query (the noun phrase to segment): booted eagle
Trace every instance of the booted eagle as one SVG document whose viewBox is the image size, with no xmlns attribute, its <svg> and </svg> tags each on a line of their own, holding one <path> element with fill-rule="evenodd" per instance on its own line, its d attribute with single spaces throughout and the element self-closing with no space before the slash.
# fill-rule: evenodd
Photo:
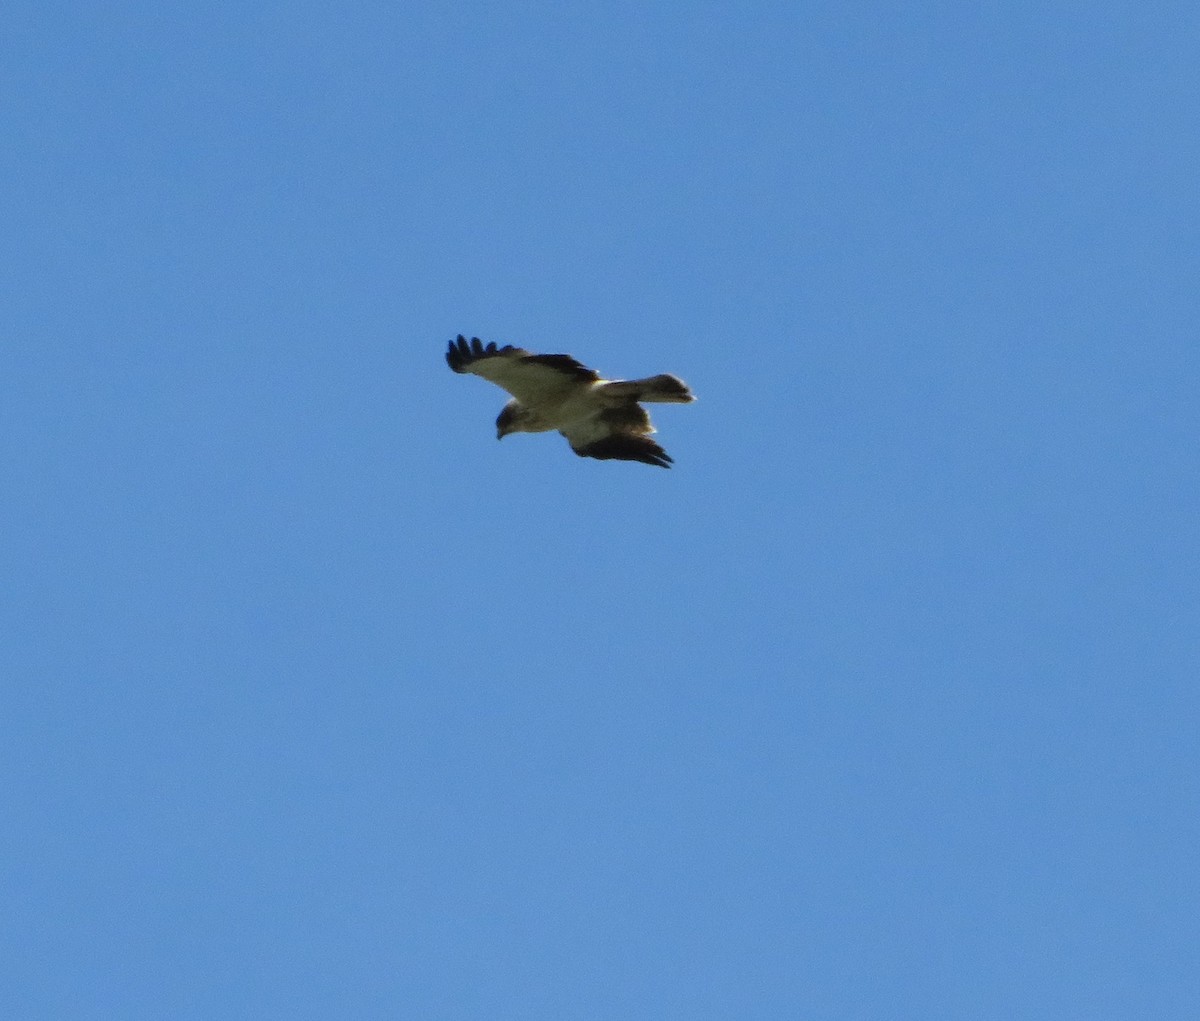
<svg viewBox="0 0 1200 1021">
<path fill-rule="evenodd" d="M 513 396 L 497 418 L 498 440 L 510 433 L 560 431 L 578 456 L 637 461 L 665 468 L 674 460 L 649 436 L 656 431 L 640 402 L 687 403 L 695 399 L 686 385 L 674 375 L 664 374 L 636 380 L 607 380 L 570 356 L 561 354 L 538 355 L 510 345 L 498 348 L 494 341 L 485 346 L 478 338 L 467 339 L 461 335 L 449 344 L 446 360 L 454 372 L 475 374 L 503 388 Z"/>
</svg>

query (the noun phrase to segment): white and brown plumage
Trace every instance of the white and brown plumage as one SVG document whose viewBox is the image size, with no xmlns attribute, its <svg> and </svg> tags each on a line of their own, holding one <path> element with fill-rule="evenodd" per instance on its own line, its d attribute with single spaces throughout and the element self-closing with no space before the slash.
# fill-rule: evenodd
<svg viewBox="0 0 1200 1021">
<path fill-rule="evenodd" d="M 497 419 L 498 440 L 510 433 L 560 431 L 578 456 L 637 461 L 666 468 L 674 460 L 649 436 L 656 431 L 640 402 L 689 403 L 695 399 L 686 385 L 669 373 L 636 380 L 607 380 L 572 357 L 564 354 L 539 355 L 511 346 L 499 347 L 460 335 L 449 344 L 446 360 L 454 372 L 475 374 L 499 386 L 512 395 Z"/>
</svg>

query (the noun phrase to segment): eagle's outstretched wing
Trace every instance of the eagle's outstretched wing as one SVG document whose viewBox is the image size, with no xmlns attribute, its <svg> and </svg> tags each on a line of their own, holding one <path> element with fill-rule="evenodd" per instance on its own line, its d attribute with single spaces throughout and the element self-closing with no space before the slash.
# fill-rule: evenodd
<svg viewBox="0 0 1200 1021">
<path fill-rule="evenodd" d="M 581 448 L 572 446 L 573 451 L 580 456 L 601 459 L 614 459 L 636 461 L 668 469 L 673 460 L 658 443 L 649 438 L 629 435 L 616 434 Z"/>
<path fill-rule="evenodd" d="M 570 356 L 561 354 L 537 355 L 510 345 L 499 347 L 494 341 L 485 345 L 477 338 L 468 339 L 460 334 L 450 345 L 445 359 L 454 372 L 475 374 L 496 384 L 527 406 L 536 406 L 544 402 L 560 399 L 579 384 L 597 382 L 602 378 L 596 371 L 585 366 Z"/>
<path fill-rule="evenodd" d="M 648 414 L 639 404 L 631 403 L 608 409 L 560 430 L 576 454 L 582 457 L 636 461 L 668 469 L 673 460 L 659 444 L 649 437 L 654 431 Z"/>
</svg>

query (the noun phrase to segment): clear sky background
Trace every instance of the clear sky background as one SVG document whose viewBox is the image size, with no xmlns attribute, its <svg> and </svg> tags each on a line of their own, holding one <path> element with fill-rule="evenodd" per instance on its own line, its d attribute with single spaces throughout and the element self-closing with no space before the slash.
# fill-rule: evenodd
<svg viewBox="0 0 1200 1021">
<path fill-rule="evenodd" d="M 2 819 L 0 1013 L 12 1019 L 1099 1019 L 1200 1017 L 1200 487 L 1197 483 L 1200 270 L 1200 14 L 1193 3 L 115 3 L 18 0 L 5 8 L 0 169 L 5 238 L 0 276 Z M 674 469 L 577 459 L 557 435 L 493 438 L 502 391 L 446 369 L 445 345 L 457 332 L 577 357 L 613 377 L 676 372 L 700 400 L 655 411 Z"/>
</svg>

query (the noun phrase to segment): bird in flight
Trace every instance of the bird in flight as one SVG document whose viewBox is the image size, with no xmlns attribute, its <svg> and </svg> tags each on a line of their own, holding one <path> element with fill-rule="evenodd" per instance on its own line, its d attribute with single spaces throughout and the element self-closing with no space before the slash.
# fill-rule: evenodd
<svg viewBox="0 0 1200 1021">
<path fill-rule="evenodd" d="M 645 409 L 638 402 L 689 403 L 695 399 L 685 383 L 673 375 L 663 374 L 636 380 L 609 380 L 565 354 L 538 355 L 510 345 L 502 347 L 460 335 L 450 343 L 446 359 L 452 371 L 477 375 L 503 388 L 514 398 L 505 405 L 496 422 L 498 440 L 512 432 L 544 432 L 557 430 L 580 457 L 637 461 L 667 469 L 674 460 L 650 436 L 655 430 Z"/>
</svg>

